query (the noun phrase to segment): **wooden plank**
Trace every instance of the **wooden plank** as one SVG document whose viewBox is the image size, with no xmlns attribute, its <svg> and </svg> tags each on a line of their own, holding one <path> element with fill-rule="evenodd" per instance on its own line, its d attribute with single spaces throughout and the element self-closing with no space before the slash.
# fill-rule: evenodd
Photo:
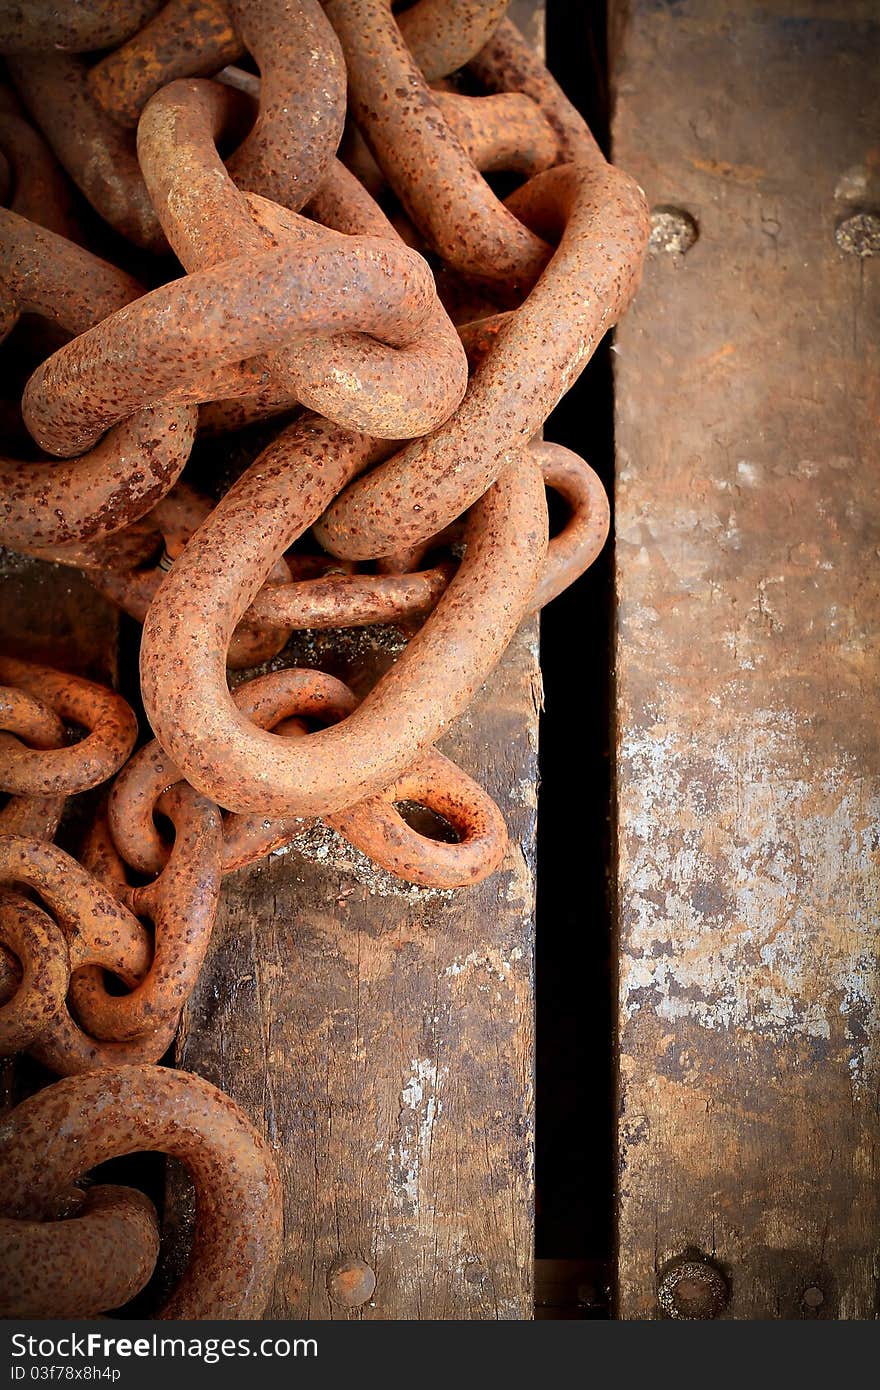
<svg viewBox="0 0 880 1390">
<path fill-rule="evenodd" d="M 620 909 L 620 1316 L 657 1318 L 656 1271 L 690 1248 L 714 1258 L 728 1279 L 727 1318 L 874 1318 L 877 1310 L 878 878 L 876 857 L 880 808 L 877 657 L 880 622 L 877 396 L 878 260 L 843 254 L 834 237 L 839 220 L 880 201 L 876 74 L 880 43 L 876 7 L 849 0 L 835 6 L 683 1 L 673 6 L 638 1 L 617 17 L 615 159 L 640 179 L 652 204 L 686 209 L 699 225 L 699 240 L 685 256 L 661 251 L 651 257 L 641 294 L 618 334 L 616 359 Z"/>
<path fill-rule="evenodd" d="M 267 1317 L 412 1319 L 521 1318 L 532 1317 L 532 950 L 537 711 L 540 695 L 534 622 L 518 634 L 498 672 L 442 745 L 501 802 L 511 831 L 511 851 L 499 874 L 472 889 L 449 892 L 422 889 L 394 880 L 327 829 L 304 836 L 295 848 L 227 878 L 209 960 L 186 1012 L 178 1054 L 180 1064 L 208 1077 L 241 1102 L 270 1138 L 281 1165 L 286 1196 L 286 1254 Z M 344 1256 L 365 1260 L 378 1282 L 369 1304 L 349 1312 L 328 1299 L 328 1275 Z M 370 650 L 370 634 L 349 644 L 325 639 L 287 650 L 291 664 L 313 664 L 346 678 Z"/>
<path fill-rule="evenodd" d="M 113 605 L 100 597 L 82 574 L 71 568 L 30 559 L 0 547 L 0 648 L 9 654 L 43 663 L 114 686 L 117 676 L 118 614 Z"/>
</svg>

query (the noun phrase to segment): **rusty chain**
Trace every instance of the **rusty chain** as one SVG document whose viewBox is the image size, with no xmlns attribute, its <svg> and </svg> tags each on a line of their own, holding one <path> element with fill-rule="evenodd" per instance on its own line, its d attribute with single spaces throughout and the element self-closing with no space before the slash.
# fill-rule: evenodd
<svg viewBox="0 0 880 1390">
<path fill-rule="evenodd" d="M 400 11 L 388 0 L 86 0 L 72 8 L 34 1 L 0 15 L 0 47 L 13 88 L 0 86 L 0 342 L 23 362 L 21 399 L 4 407 L 17 441 L 0 459 L 0 545 L 80 569 L 100 592 L 143 624 L 140 691 L 154 737 L 136 749 L 137 719 L 121 696 L 84 678 L 0 654 L 0 1046 L 0 1056 L 26 1052 L 61 1078 L 8 1114 L 0 1136 L 0 1316 L 83 1318 L 118 1308 L 149 1284 L 160 1246 L 156 1213 L 141 1192 L 120 1185 L 75 1186 L 106 1159 L 152 1149 L 181 1158 L 195 1182 L 199 1213 L 191 1260 L 161 1317 L 252 1317 L 263 1312 L 280 1254 L 281 1188 L 271 1150 L 233 1101 L 202 1079 L 161 1067 L 209 948 L 223 877 L 325 825 L 396 877 L 445 890 L 475 884 L 507 863 L 507 826 L 494 800 L 434 746 L 492 671 L 524 616 L 548 603 L 591 565 L 608 536 L 608 498 L 586 461 L 541 437 L 544 423 L 636 292 L 648 228 L 642 190 L 604 159 L 583 120 L 506 15 L 506 0 L 420 0 Z M 290 634 L 393 623 L 406 642 L 391 668 L 359 694 L 329 673 L 288 664 Z M 263 444 L 230 487 L 199 491 L 194 447 L 253 423 Z M 78 847 L 64 829 L 68 797 L 104 794 Z M 450 830 L 446 842 L 418 832 L 403 811 L 408 802 L 432 811 Z M 546 489 L 562 498 L 568 519 L 549 537 Z"/>
</svg>

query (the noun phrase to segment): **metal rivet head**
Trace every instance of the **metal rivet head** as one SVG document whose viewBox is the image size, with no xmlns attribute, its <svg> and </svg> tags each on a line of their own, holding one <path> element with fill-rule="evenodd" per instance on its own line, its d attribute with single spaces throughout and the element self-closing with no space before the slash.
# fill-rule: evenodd
<svg viewBox="0 0 880 1390">
<path fill-rule="evenodd" d="M 651 252 L 662 252 L 672 255 L 683 255 L 692 247 L 699 237 L 699 229 L 695 218 L 683 209 L 660 205 L 653 209 L 651 215 L 651 231 L 648 245 Z"/>
<path fill-rule="evenodd" d="M 708 1260 L 701 1258 L 682 1258 L 668 1266 L 661 1275 L 658 1284 L 658 1298 L 661 1308 L 667 1317 L 677 1320 L 702 1320 L 715 1318 L 726 1306 L 729 1294 L 727 1284 L 720 1270 Z"/>
<path fill-rule="evenodd" d="M 862 210 L 839 221 L 835 229 L 835 239 L 839 248 L 847 254 L 865 258 L 880 254 L 880 213 Z"/>
<path fill-rule="evenodd" d="M 804 1290 L 802 1297 L 802 1301 L 807 1307 L 815 1309 L 821 1306 L 824 1301 L 824 1293 L 822 1289 L 815 1285 L 811 1285 Z"/>
<path fill-rule="evenodd" d="M 370 1266 L 360 1258 L 352 1256 L 344 1256 L 335 1261 L 328 1271 L 327 1284 L 329 1295 L 332 1301 L 340 1306 L 352 1308 L 361 1306 L 371 1298 L 376 1286 L 376 1277 Z"/>
</svg>

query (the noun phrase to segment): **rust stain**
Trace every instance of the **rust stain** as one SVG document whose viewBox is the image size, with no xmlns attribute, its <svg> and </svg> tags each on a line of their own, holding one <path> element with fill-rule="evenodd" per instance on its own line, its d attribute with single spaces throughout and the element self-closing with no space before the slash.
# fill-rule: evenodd
<svg viewBox="0 0 880 1390">
<path fill-rule="evenodd" d="M 754 183 L 765 177 L 767 170 L 762 167 L 744 164 L 740 165 L 723 160 L 711 159 L 704 159 L 691 156 L 688 161 L 694 168 L 711 176 L 743 183 Z"/>
</svg>

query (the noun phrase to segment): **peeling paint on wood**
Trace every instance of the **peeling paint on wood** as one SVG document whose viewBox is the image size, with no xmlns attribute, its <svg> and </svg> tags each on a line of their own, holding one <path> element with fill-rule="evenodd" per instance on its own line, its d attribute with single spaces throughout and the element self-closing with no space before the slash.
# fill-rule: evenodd
<svg viewBox="0 0 880 1390">
<path fill-rule="evenodd" d="M 685 3 L 670 6 L 637 2 L 617 31 L 615 158 L 642 182 L 652 206 L 680 207 L 696 219 L 700 237 L 685 255 L 656 253 L 616 342 L 620 969 L 620 1314 L 626 1318 L 657 1318 L 656 1271 L 689 1248 L 716 1257 L 731 1285 L 730 1318 L 874 1318 L 878 1308 L 878 946 L 880 919 L 880 745 L 878 735 L 880 492 L 877 455 L 879 262 L 843 255 L 833 238 L 836 221 L 857 200 L 879 197 L 876 79 L 880 29 L 874 16 L 854 3 L 796 16 L 778 0 L 761 7 Z"/>
</svg>

